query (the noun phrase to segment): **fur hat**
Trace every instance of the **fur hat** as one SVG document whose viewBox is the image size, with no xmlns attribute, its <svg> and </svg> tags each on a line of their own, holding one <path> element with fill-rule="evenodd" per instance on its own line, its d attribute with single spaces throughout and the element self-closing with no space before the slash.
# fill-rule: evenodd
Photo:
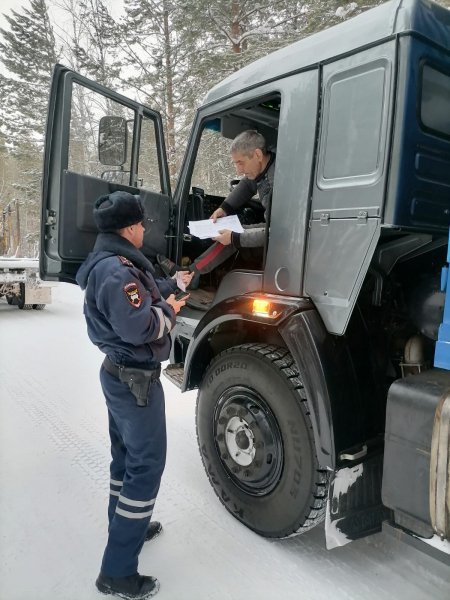
<svg viewBox="0 0 450 600">
<path fill-rule="evenodd" d="M 118 191 L 99 197 L 95 203 L 93 212 L 94 220 L 100 232 L 112 232 L 143 221 L 144 217 L 144 209 L 139 195 L 133 195 L 129 193 L 121 191 Z"/>
</svg>

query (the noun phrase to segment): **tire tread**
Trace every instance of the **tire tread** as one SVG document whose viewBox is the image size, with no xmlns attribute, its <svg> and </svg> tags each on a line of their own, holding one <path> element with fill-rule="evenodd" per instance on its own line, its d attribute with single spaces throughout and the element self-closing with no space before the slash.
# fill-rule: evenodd
<svg viewBox="0 0 450 600">
<path fill-rule="evenodd" d="M 312 424 L 310 418 L 309 403 L 300 376 L 297 366 L 292 355 L 287 349 L 269 344 L 247 342 L 227 349 L 214 357 L 205 371 L 209 369 L 210 365 L 220 357 L 244 350 L 252 353 L 272 362 L 274 366 L 278 368 L 298 397 L 298 402 L 305 416 L 308 427 L 312 432 Z M 286 534 L 283 538 L 292 537 L 307 532 L 324 520 L 326 508 L 329 477 L 328 471 L 317 465 L 315 470 L 316 474 L 315 485 L 311 495 L 310 512 L 300 526 L 291 532 Z M 217 496 L 222 501 L 215 487 L 208 478 Z M 203 461 L 200 445 L 197 432 L 197 439 Z M 198 412 L 196 409 L 196 422 Z"/>
</svg>

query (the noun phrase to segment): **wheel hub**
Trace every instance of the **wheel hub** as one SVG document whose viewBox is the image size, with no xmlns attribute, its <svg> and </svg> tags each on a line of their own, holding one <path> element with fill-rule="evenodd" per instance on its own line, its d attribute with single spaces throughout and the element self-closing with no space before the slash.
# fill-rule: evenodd
<svg viewBox="0 0 450 600">
<path fill-rule="evenodd" d="M 240 386 L 235 386 L 227 390 L 218 400 L 214 417 L 215 439 L 220 458 L 229 475 L 240 488 L 254 495 L 263 495 L 269 493 L 275 486 L 281 474 L 283 461 L 283 449 L 281 436 L 276 419 L 262 396 L 250 389 Z"/>
<path fill-rule="evenodd" d="M 241 466 L 247 466 L 251 464 L 255 456 L 256 451 L 254 444 L 254 436 L 247 422 L 240 417 L 232 417 L 226 426 L 225 431 L 225 444 L 230 455 L 235 462 Z"/>
</svg>

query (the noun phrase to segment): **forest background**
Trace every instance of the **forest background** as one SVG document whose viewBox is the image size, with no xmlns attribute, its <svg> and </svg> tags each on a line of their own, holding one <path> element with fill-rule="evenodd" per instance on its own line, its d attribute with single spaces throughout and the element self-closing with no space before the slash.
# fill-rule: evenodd
<svg viewBox="0 0 450 600">
<path fill-rule="evenodd" d="M 237 69 L 277 49 L 380 4 L 383 0 L 312 0 L 308 2 L 281 0 L 30 0 L 4 14 L 6 24 L 0 33 L 0 255 L 36 257 L 39 247 L 41 185 L 44 137 L 48 98 L 53 66 L 59 62 L 100 83 L 135 99 L 159 111 L 163 118 L 171 179 L 174 187 L 196 107 L 209 88 Z M 439 4 L 450 8 L 450 0 L 438 0 Z"/>
</svg>

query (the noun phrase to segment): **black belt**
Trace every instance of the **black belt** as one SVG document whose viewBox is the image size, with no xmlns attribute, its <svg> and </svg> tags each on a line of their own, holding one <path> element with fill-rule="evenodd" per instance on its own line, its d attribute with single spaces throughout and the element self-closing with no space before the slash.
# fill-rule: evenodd
<svg viewBox="0 0 450 600">
<path fill-rule="evenodd" d="M 135 367 L 121 366 L 115 365 L 107 356 L 102 363 L 106 371 L 118 379 L 123 383 L 126 383 L 136 400 L 137 406 L 144 407 L 148 406 L 149 392 L 154 382 L 158 380 L 160 375 L 161 369 L 160 365 L 155 369 L 144 369 Z"/>
<path fill-rule="evenodd" d="M 132 371 L 139 371 L 153 381 L 160 378 L 161 370 L 161 366 L 159 366 L 155 369 L 146 369 L 135 367 L 117 366 L 106 356 L 103 362 L 103 366 L 108 373 L 117 378 L 121 380 L 121 374 L 129 370 Z"/>
</svg>

